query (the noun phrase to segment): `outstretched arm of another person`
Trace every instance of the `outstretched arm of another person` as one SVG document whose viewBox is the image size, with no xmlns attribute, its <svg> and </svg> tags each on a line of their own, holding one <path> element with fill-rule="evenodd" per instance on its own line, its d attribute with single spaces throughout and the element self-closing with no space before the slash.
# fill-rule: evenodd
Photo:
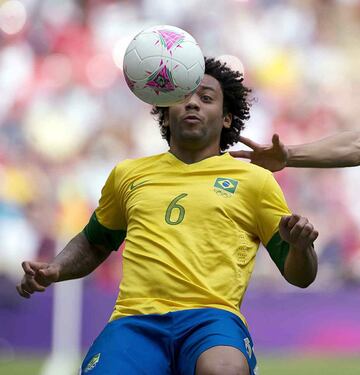
<svg viewBox="0 0 360 375">
<path fill-rule="evenodd" d="M 313 242 L 318 238 L 318 233 L 308 219 L 299 215 L 294 214 L 292 215 L 282 217 L 279 226 L 279 232 L 282 239 L 290 244 L 290 249 L 285 261 L 284 270 L 284 278 L 290 283 L 301 288 L 305 288 L 311 284 L 316 278 L 318 265 L 317 256 L 314 250 Z"/>
<path fill-rule="evenodd" d="M 24 275 L 20 284 L 16 286 L 19 295 L 25 298 L 30 298 L 34 292 L 43 292 L 50 285 L 55 282 L 79 278 L 83 277 L 89 274 L 99 266 L 109 255 L 111 251 L 105 249 L 104 247 L 90 244 L 83 231 L 72 239 L 66 246 L 54 259 L 51 263 L 46 263 L 26 261 L 21 264 L 24 271 Z"/>
<path fill-rule="evenodd" d="M 346 131 L 328 137 L 312 143 L 294 146 L 287 146 L 288 152 L 287 167 L 300 167 L 327 168 L 348 167 L 360 165 L 360 131 Z"/>
<path fill-rule="evenodd" d="M 251 151 L 240 150 L 230 152 L 231 156 L 251 159 L 252 163 L 259 165 L 273 172 L 278 171 L 286 167 L 330 168 L 347 167 L 356 166 L 360 165 L 360 131 L 345 131 L 314 142 L 300 145 L 286 146 L 280 141 L 279 137 L 276 133 L 272 139 L 272 144 L 268 145 L 261 145 L 245 137 L 240 137 L 240 141 L 252 149 Z"/>
</svg>

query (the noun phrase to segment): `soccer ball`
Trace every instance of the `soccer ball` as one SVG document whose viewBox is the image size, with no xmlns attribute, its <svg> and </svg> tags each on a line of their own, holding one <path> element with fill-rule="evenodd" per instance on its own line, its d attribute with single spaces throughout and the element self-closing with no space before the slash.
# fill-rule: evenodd
<svg viewBox="0 0 360 375">
<path fill-rule="evenodd" d="M 128 86 L 135 95 L 143 101 L 152 105 L 161 106 L 170 106 L 184 101 L 188 95 L 195 91 L 203 78 L 205 68 L 204 57 L 199 46 L 191 35 L 182 29 L 173 26 L 163 25 L 149 28 L 142 31 L 136 35 L 129 45 L 125 53 L 123 67 L 124 76 Z"/>
</svg>

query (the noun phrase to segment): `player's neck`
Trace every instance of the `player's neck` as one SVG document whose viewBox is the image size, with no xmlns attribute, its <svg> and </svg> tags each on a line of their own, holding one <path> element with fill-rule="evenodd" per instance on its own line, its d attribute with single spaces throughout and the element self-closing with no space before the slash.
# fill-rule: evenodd
<svg viewBox="0 0 360 375">
<path fill-rule="evenodd" d="M 216 148 L 212 147 L 208 147 L 201 149 L 186 149 L 178 147 L 175 145 L 171 145 L 169 152 L 176 156 L 178 159 L 187 164 L 192 164 L 213 156 L 216 156 L 221 154 L 220 150 L 217 146 Z"/>
</svg>

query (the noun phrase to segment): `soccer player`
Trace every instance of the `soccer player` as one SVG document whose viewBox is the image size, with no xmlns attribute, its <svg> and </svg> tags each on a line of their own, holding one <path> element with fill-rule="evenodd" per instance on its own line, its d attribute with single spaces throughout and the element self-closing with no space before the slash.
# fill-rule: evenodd
<svg viewBox="0 0 360 375">
<path fill-rule="evenodd" d="M 360 166 L 360 131 L 345 131 L 314 142 L 300 145 L 290 146 L 285 146 L 280 140 L 278 135 L 274 134 L 272 140 L 272 145 L 261 145 L 245 137 L 240 137 L 240 141 L 251 148 L 253 151 L 238 150 L 240 151 L 231 151 L 230 154 L 235 157 L 246 158 L 250 159 L 252 163 L 259 165 L 274 172 L 282 169 L 286 167 L 334 168 Z"/>
<path fill-rule="evenodd" d="M 63 250 L 51 263 L 23 262 L 24 276 L 17 289 L 22 297 L 28 298 L 35 292 L 41 292 L 52 283 L 86 276 L 102 263 L 126 238 L 126 244 L 123 256 L 123 276 L 118 297 L 110 321 L 92 345 L 83 362 L 81 373 L 94 375 L 115 374 L 244 375 L 257 373 L 253 344 L 244 316 L 239 311 L 253 268 L 260 241 L 265 245 L 277 267 L 289 283 L 302 288 L 309 286 L 315 279 L 317 271 L 317 257 L 312 244 L 319 234 L 306 218 L 290 213 L 281 191 L 272 174 L 264 169 L 234 158 L 224 151 L 237 140 L 249 113 L 248 95 L 250 91 L 243 84 L 238 74 L 213 59 L 206 59 L 205 76 L 199 87 L 184 103 L 165 108 L 154 108 L 152 112 L 158 119 L 162 135 L 169 143 L 169 152 L 119 163 L 111 172 L 104 186 L 98 206 L 84 230 L 73 238 Z"/>
</svg>

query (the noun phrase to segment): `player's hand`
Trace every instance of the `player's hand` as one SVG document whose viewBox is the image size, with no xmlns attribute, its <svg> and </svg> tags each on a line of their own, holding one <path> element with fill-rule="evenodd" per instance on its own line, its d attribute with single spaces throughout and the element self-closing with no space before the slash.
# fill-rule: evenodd
<svg viewBox="0 0 360 375">
<path fill-rule="evenodd" d="M 58 265 L 38 262 L 23 261 L 22 267 L 25 273 L 21 281 L 21 283 L 16 286 L 19 295 L 25 298 L 30 298 L 34 292 L 44 292 L 47 287 L 54 282 L 58 281 L 59 277 L 59 269 Z"/>
<path fill-rule="evenodd" d="M 279 171 L 285 167 L 287 163 L 288 157 L 288 150 L 286 146 L 281 142 L 278 135 L 274 134 L 272 138 L 272 145 L 261 145 L 247 138 L 240 136 L 239 140 L 244 144 L 252 149 L 252 151 L 238 150 L 240 151 L 232 151 L 228 152 L 234 157 L 250 159 L 251 162 L 269 170 L 273 172 Z"/>
<path fill-rule="evenodd" d="M 279 229 L 280 235 L 283 240 L 287 242 L 294 248 L 300 250 L 306 250 L 315 241 L 318 236 L 318 231 L 314 229 L 314 226 L 310 223 L 308 219 L 299 215 L 293 214 L 294 215 L 286 216 L 282 217 L 279 225 Z"/>
</svg>

